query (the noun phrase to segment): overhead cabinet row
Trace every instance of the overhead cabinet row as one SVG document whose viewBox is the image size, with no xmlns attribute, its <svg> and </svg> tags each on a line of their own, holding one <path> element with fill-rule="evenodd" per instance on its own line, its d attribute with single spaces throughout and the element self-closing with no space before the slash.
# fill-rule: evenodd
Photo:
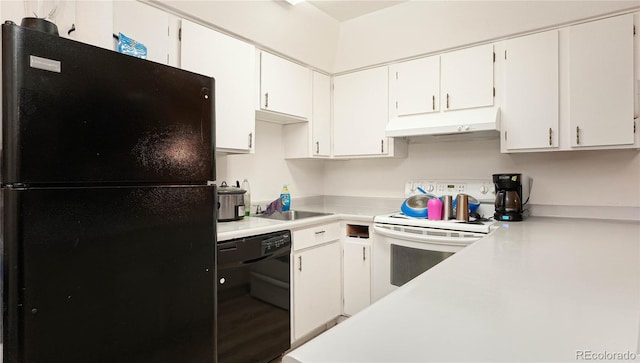
<svg viewBox="0 0 640 363">
<path fill-rule="evenodd" d="M 392 117 L 400 117 L 437 112 L 441 110 L 448 111 L 493 105 L 493 45 L 485 45 L 454 52 L 389 65 L 389 84 L 392 94 L 390 107 Z"/>
<path fill-rule="evenodd" d="M 495 56 L 493 44 L 488 44 L 419 59 L 389 65 L 389 114 L 386 135 L 397 137 L 448 134 L 452 133 L 491 130 L 497 130 L 497 111 L 494 107 L 494 64 Z"/>
<path fill-rule="evenodd" d="M 639 22 L 637 14 L 626 14 L 497 42 L 331 77 L 280 57 L 257 49 L 253 45 L 209 28 L 173 16 L 145 4 L 134 2 L 114 2 L 111 28 L 115 32 L 122 32 L 149 45 L 149 59 L 214 77 L 216 81 L 216 138 L 218 151 L 250 153 L 255 151 L 255 119 L 282 123 L 286 158 L 303 158 L 402 157 L 406 155 L 406 136 L 450 134 L 492 130 L 500 137 L 502 152 L 517 152 L 619 148 L 638 148 L 640 144 L 637 129 L 638 67 L 639 39 L 634 34 L 634 24 Z M 79 40 L 91 42 L 90 33 L 98 33 L 99 24 L 91 25 L 96 31 L 80 24 L 76 36 L 84 34 Z M 2 13 L 19 21 L 22 9 L 3 2 Z M 154 19 L 151 26 L 141 27 L 135 19 Z M 92 10 L 83 5 L 74 3 L 76 13 Z"/>
<path fill-rule="evenodd" d="M 636 98 L 636 84 L 637 75 L 633 65 L 638 41 L 634 33 L 634 15 L 628 14 L 505 41 L 504 58 L 504 96 L 502 114 L 501 144 L 503 152 L 618 148 L 638 147 Z"/>
</svg>

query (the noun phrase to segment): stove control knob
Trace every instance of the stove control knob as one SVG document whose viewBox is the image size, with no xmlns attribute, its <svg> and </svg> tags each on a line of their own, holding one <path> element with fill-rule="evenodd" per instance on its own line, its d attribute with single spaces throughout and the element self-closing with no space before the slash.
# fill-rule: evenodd
<svg viewBox="0 0 640 363">
<path fill-rule="evenodd" d="M 435 188 L 434 188 L 433 184 L 429 184 L 426 189 L 428 193 L 429 192 L 433 192 Z"/>
<path fill-rule="evenodd" d="M 487 194 L 489 190 L 488 189 L 486 185 L 482 185 L 481 190 L 480 189 L 481 194 Z"/>
</svg>

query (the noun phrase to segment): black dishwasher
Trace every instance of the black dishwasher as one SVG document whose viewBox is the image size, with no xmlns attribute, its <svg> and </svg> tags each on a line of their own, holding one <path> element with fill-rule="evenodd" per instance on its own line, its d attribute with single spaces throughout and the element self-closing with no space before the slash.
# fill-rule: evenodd
<svg viewBox="0 0 640 363">
<path fill-rule="evenodd" d="M 219 363 L 235 363 L 268 362 L 281 355 L 290 348 L 290 269 L 291 235 L 289 230 L 219 242 L 217 246 L 217 266 L 218 270 L 217 299 L 217 350 Z"/>
</svg>

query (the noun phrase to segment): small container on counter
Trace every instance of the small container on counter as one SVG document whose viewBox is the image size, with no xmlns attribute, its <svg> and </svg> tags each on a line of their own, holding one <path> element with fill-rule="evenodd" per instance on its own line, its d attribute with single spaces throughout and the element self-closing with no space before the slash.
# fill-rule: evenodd
<svg viewBox="0 0 640 363">
<path fill-rule="evenodd" d="M 440 220 L 442 216 L 442 202 L 437 198 L 431 198 L 433 199 L 429 199 L 427 206 L 427 212 L 428 210 L 427 218 L 430 220 Z"/>
<path fill-rule="evenodd" d="M 456 220 L 461 221 L 469 221 L 469 196 L 465 194 L 458 194 L 457 196 L 456 207 Z"/>
<path fill-rule="evenodd" d="M 443 208 L 442 219 L 444 220 L 448 220 L 454 218 L 453 213 L 453 199 L 451 195 L 445 195 L 441 198 L 443 198 Z"/>
<path fill-rule="evenodd" d="M 251 203 L 250 188 L 249 184 L 248 179 L 244 179 L 242 185 L 242 189 L 246 190 L 245 191 L 244 198 L 244 206 L 245 210 L 243 215 L 248 216 L 250 215 Z"/>
</svg>

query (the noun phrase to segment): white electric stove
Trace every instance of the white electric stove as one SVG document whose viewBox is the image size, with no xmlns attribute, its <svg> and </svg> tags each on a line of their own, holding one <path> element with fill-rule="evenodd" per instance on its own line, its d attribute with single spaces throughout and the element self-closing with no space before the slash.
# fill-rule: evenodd
<svg viewBox="0 0 640 363">
<path fill-rule="evenodd" d="M 474 242 L 486 236 L 498 228 L 493 220 L 495 189 L 491 180 L 416 180 L 405 183 L 405 198 L 422 193 L 419 187 L 428 193 L 437 196 L 450 195 L 455 201 L 457 194 L 466 194 L 478 200 L 480 204 L 476 212 L 471 214 L 469 221 L 445 220 L 433 220 L 409 217 L 400 212 L 375 216 L 373 230 L 379 237 L 373 245 L 373 259 L 372 296 L 374 301 L 380 298 Z"/>
</svg>

